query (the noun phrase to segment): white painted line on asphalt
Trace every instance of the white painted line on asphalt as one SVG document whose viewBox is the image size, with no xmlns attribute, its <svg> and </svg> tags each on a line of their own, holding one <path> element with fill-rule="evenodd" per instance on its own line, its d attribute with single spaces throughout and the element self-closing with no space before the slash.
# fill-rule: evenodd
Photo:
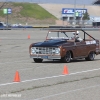
<svg viewBox="0 0 100 100">
<path fill-rule="evenodd" d="M 47 77 L 40 78 L 28 80 L 25 80 L 20 82 L 16 82 L 8 83 L 0 84 L 0 86 L 4 86 L 17 83 L 22 83 L 34 81 L 42 80 L 55 78 L 62 77 L 66 76 L 79 74 L 84 73 L 96 71 L 100 70 L 100 68 L 96 69 L 89 70 L 78 72 L 72 73 L 65 75 L 60 75 Z"/>
<path fill-rule="evenodd" d="M 33 100 L 42 100 L 43 98 L 43 100 L 48 98 L 57 96 L 69 93 L 74 92 L 85 90 L 97 87 L 100 87 L 100 84 L 96 85 L 83 88 L 81 88 L 77 89 L 64 92 L 63 92 L 56 94 L 43 97 L 35 99 Z"/>
<path fill-rule="evenodd" d="M 100 68 L 96 69 L 94 69 L 83 71 L 74 73 L 68 74 L 71 75 L 83 73 L 89 72 L 96 71 L 100 70 Z"/>
</svg>

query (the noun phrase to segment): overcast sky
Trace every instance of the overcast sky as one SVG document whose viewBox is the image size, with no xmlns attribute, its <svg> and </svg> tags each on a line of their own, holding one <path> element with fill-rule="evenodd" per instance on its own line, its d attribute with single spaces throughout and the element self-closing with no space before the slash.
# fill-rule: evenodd
<svg viewBox="0 0 100 100">
<path fill-rule="evenodd" d="M 60 4 L 58 3 L 65 4 L 75 4 L 76 1 L 76 4 L 81 4 L 81 5 L 85 4 L 86 5 L 90 5 L 95 1 L 97 0 L 0 0 L 1 1 L 6 2 L 4 1 L 10 2 L 8 1 L 17 2 L 28 2 L 41 3 L 56 3 Z"/>
</svg>

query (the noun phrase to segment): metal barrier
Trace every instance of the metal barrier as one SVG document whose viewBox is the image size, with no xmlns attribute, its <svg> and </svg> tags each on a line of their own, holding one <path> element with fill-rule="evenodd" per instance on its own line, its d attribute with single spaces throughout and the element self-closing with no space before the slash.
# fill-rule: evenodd
<svg viewBox="0 0 100 100">
<path fill-rule="evenodd" d="M 39 27 L 25 28 L 0 28 L 0 30 L 69 30 L 67 29 L 72 30 L 79 30 L 92 31 L 100 31 L 100 28 L 98 27 L 84 27 L 76 26 L 78 27 L 67 26 L 69 27 L 65 26 L 60 27 L 62 26 L 51 26 L 49 27 Z"/>
</svg>

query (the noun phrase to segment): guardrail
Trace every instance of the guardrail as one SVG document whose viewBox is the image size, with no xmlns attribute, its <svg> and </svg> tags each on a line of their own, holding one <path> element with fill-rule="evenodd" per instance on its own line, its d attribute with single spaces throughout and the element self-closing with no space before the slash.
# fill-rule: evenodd
<svg viewBox="0 0 100 100">
<path fill-rule="evenodd" d="M 47 27 L 49 26 L 45 27 L 47 26 L 43 27 L 45 26 L 41 27 L 42 26 L 38 27 L 40 26 L 36 27 L 26 28 L 21 27 L 23 28 L 0 28 L 0 30 L 36 30 L 34 29 L 41 30 L 60 30 L 58 29 L 63 30 L 69 30 L 67 29 L 72 30 L 80 30 L 93 31 L 100 31 L 100 27 L 83 27 L 75 26 L 77 27 L 67 26 L 51 26 Z"/>
</svg>

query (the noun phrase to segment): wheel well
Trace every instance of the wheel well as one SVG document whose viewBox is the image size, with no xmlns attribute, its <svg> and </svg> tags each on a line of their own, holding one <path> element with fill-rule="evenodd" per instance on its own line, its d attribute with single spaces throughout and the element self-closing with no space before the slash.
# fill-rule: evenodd
<svg viewBox="0 0 100 100">
<path fill-rule="evenodd" d="M 73 57 L 73 53 L 70 49 L 71 57 L 72 59 Z"/>
<path fill-rule="evenodd" d="M 88 56 L 90 52 L 94 52 L 96 55 L 96 51 L 89 51 Z"/>
<path fill-rule="evenodd" d="M 96 54 L 96 51 L 93 52 Z"/>
</svg>

